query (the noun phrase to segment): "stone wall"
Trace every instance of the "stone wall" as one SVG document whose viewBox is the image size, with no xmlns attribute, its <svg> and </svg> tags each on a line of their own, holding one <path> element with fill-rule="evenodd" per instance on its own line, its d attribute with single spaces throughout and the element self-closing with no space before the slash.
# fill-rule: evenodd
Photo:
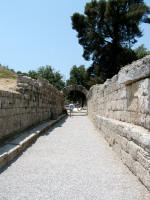
<svg viewBox="0 0 150 200">
<path fill-rule="evenodd" d="M 104 136 L 112 148 L 116 151 L 123 161 L 129 168 L 140 180 L 150 191 L 150 56 L 146 56 L 146 57 L 131 64 L 122 68 L 118 74 L 111 79 L 107 80 L 103 85 L 96 85 L 91 88 L 88 94 L 88 113 L 90 118 L 99 130 Z"/>
<path fill-rule="evenodd" d="M 47 81 L 43 79 L 34 80 L 28 77 L 22 76 L 18 76 L 16 92 L 0 91 L 0 139 L 2 139 L 13 134 L 21 131 L 29 127 L 37 124 L 45 120 L 57 118 L 64 110 L 64 99 L 62 94 Z"/>
</svg>

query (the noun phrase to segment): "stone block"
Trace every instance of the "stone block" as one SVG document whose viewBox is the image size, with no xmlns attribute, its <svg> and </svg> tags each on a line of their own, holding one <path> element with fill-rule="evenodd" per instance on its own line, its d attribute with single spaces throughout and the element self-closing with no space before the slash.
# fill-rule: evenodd
<svg viewBox="0 0 150 200">
<path fill-rule="evenodd" d="M 136 172 L 136 174 L 143 184 L 150 190 L 150 175 L 149 171 L 146 170 L 139 162 L 135 162 L 134 164 L 134 168 Z"/>
<path fill-rule="evenodd" d="M 128 65 L 120 70 L 119 74 L 118 75 L 118 83 L 123 84 L 130 84 L 138 80 L 146 78 L 149 76 L 150 76 L 150 56 L 148 56 L 144 57 L 144 58 L 134 62 L 130 65 Z"/>
<path fill-rule="evenodd" d="M 121 158 L 124 164 L 136 175 L 135 166 L 134 167 L 135 160 L 133 160 L 132 156 L 124 151 L 122 149 L 121 152 Z"/>
<path fill-rule="evenodd" d="M 132 157 L 132 159 L 137 160 L 137 154 L 139 150 L 140 147 L 133 142 L 134 141 L 129 141 L 127 144 L 127 151 Z"/>
<path fill-rule="evenodd" d="M 150 171 L 150 155 L 149 153 L 149 157 L 145 156 L 140 152 L 142 151 L 138 151 L 137 154 L 137 160 L 145 169 Z"/>
<path fill-rule="evenodd" d="M 7 160 L 7 153 L 2 153 L 1 155 L 1 148 L 0 151 L 0 169 L 6 165 L 8 161 Z"/>
</svg>

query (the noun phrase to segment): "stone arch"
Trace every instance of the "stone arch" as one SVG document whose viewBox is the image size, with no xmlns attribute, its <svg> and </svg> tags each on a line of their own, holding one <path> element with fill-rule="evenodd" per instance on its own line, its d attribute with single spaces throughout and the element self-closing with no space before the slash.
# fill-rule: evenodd
<svg viewBox="0 0 150 200">
<path fill-rule="evenodd" d="M 81 85 L 69 85 L 71 86 L 67 86 L 63 88 L 62 92 L 64 95 L 68 95 L 71 91 L 78 91 L 84 94 L 85 96 L 86 97 L 87 97 L 88 91 L 86 88 Z"/>
</svg>

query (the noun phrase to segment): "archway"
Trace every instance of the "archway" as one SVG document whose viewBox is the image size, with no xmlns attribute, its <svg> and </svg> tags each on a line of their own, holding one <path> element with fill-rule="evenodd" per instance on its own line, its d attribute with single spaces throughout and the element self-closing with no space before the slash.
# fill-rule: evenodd
<svg viewBox="0 0 150 200">
<path fill-rule="evenodd" d="M 62 91 L 64 95 L 68 95 L 71 91 L 78 91 L 84 94 L 85 96 L 86 97 L 87 97 L 88 91 L 86 88 L 81 85 L 72 85 L 64 87 Z"/>
<path fill-rule="evenodd" d="M 63 88 L 62 92 L 65 97 L 71 97 L 68 95 L 72 95 L 72 97 L 76 95 L 79 95 L 80 96 L 80 100 L 77 101 L 79 101 L 81 106 L 84 107 L 82 106 L 86 105 L 87 100 L 86 102 L 88 91 L 86 88 L 81 85 L 69 85 L 71 86 L 67 86 Z M 75 104 L 77 102 L 76 98 L 71 98 L 73 99 L 72 100 L 74 99 Z M 81 95 L 78 94 L 81 93 Z"/>
</svg>

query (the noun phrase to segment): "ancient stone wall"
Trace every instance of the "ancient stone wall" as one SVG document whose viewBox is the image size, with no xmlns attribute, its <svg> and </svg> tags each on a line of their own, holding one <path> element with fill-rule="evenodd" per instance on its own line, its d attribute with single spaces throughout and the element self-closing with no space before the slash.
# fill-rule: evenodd
<svg viewBox="0 0 150 200">
<path fill-rule="evenodd" d="M 99 130 L 101 134 L 103 134 L 106 139 L 112 147 L 118 154 L 122 160 L 137 177 L 143 182 L 146 187 L 150 190 L 150 56 L 148 56 L 131 64 L 122 68 L 118 74 L 111 79 L 107 80 L 103 85 L 96 85 L 91 88 L 89 92 L 87 97 L 88 101 L 88 112 L 89 116 Z"/>
<path fill-rule="evenodd" d="M 21 131 L 27 128 L 45 120 L 57 118 L 64 110 L 64 99 L 62 94 L 55 88 L 45 80 L 41 79 L 37 80 L 37 81 L 25 76 L 18 76 L 16 91 L 16 93 L 14 92 L 0 91 L 0 139 L 2 139 L 13 134 Z"/>
</svg>

